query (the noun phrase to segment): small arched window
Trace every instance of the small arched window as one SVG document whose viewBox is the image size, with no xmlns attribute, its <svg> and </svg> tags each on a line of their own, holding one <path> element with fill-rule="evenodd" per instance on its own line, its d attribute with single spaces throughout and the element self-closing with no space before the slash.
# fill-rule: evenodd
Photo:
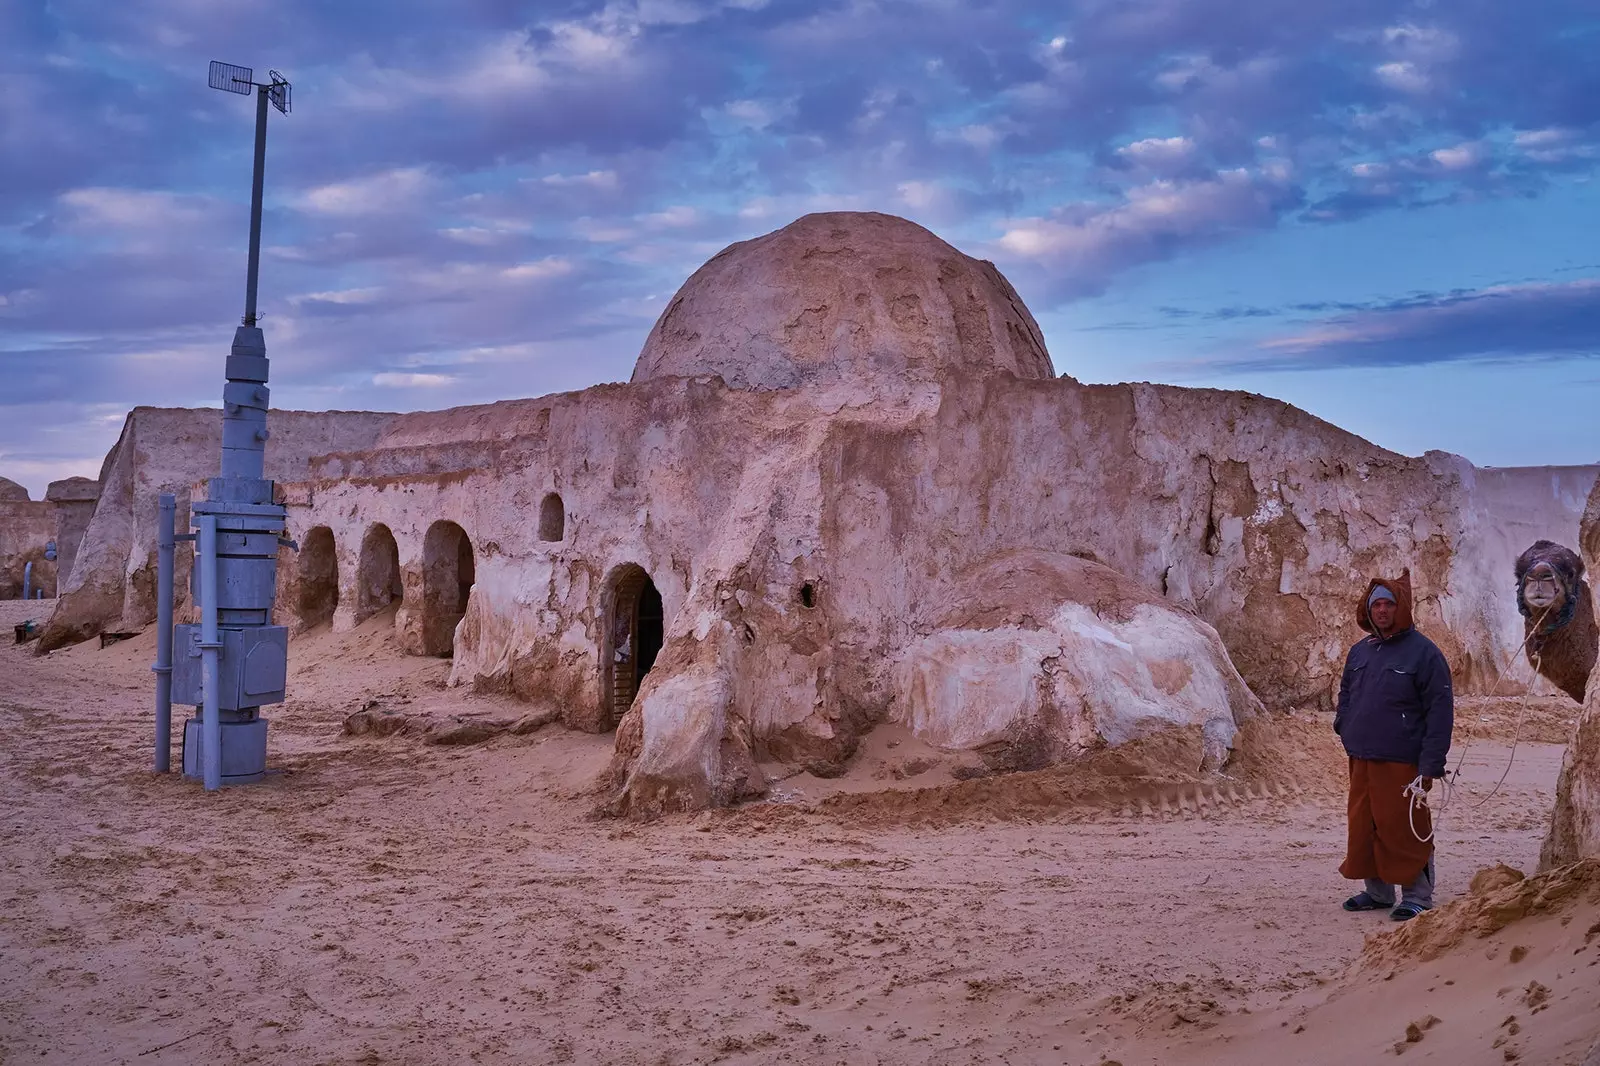
<svg viewBox="0 0 1600 1066">
<path fill-rule="evenodd" d="M 540 540 L 550 542 L 557 542 L 564 539 L 565 514 L 563 502 L 559 494 L 551 492 L 544 497 L 540 506 L 538 533 Z"/>
</svg>

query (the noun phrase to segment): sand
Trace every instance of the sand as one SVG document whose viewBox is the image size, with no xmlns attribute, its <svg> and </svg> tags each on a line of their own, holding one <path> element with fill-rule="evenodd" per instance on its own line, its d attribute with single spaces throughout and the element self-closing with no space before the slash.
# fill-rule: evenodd
<svg viewBox="0 0 1600 1066">
<path fill-rule="evenodd" d="M 0 1063 L 770 1063 L 1295 1063 L 1379 1061 L 1400 1052 L 1406 1062 L 1579 1064 L 1600 1034 L 1600 880 L 1589 868 L 1471 896 L 1472 873 L 1497 863 L 1533 870 L 1559 764 L 1559 706 L 1541 703 L 1498 792 L 1520 708 L 1462 702 L 1474 729 L 1462 782 L 1440 832 L 1441 909 L 1405 926 L 1343 911 L 1341 764 L 1324 719 L 1275 717 L 1255 727 L 1228 780 L 1150 774 L 1148 761 L 962 780 L 962 765 L 881 730 L 843 778 L 787 777 L 766 804 L 639 824 L 594 816 L 612 739 L 546 727 L 470 745 L 430 743 L 427 732 L 346 736 L 344 719 L 364 708 L 453 722 L 518 721 L 528 706 L 444 688 L 447 662 L 400 657 L 381 618 L 350 634 L 312 633 L 292 645 L 291 702 L 273 709 L 269 780 L 211 795 L 180 776 L 151 774 L 150 635 L 102 648 L 89 643 L 42 658 L 0 644 Z M 34 606 L 0 602 L 3 633 Z"/>
</svg>

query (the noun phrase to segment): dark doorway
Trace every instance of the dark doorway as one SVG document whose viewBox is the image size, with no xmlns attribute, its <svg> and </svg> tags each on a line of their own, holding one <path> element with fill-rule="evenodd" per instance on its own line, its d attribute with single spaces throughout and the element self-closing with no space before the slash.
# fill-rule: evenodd
<svg viewBox="0 0 1600 1066">
<path fill-rule="evenodd" d="M 564 539 L 565 512 L 562 499 L 557 493 L 548 493 L 541 502 L 538 532 L 540 540 L 548 542 L 558 542 Z"/>
<path fill-rule="evenodd" d="M 354 622 L 359 624 L 375 614 L 399 603 L 403 596 L 403 587 L 396 540 L 387 525 L 379 523 L 372 526 L 364 537 L 358 563 L 357 584 L 357 600 Z"/>
<path fill-rule="evenodd" d="M 307 534 L 297 560 L 299 582 L 297 612 L 301 624 L 307 629 L 331 622 L 338 602 L 338 566 L 334 539 L 329 526 L 316 526 Z"/>
<path fill-rule="evenodd" d="M 442 520 L 431 525 L 424 539 L 423 638 L 424 654 L 452 657 L 455 628 L 465 613 L 470 592 L 475 582 L 475 562 L 471 543 L 464 530 L 454 522 Z"/>
<path fill-rule="evenodd" d="M 631 705 L 645 676 L 655 663 L 664 642 L 664 610 L 661 595 L 647 573 L 636 564 L 626 564 L 614 571 L 610 580 L 603 660 L 603 694 L 613 727 Z"/>
</svg>

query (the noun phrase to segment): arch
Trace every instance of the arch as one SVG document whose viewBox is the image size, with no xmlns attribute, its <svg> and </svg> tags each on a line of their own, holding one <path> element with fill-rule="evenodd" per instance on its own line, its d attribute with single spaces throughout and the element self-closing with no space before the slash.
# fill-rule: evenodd
<svg viewBox="0 0 1600 1066">
<path fill-rule="evenodd" d="M 298 588 L 296 614 L 302 625 L 309 628 L 331 622 L 338 602 L 338 565 L 334 537 L 328 526 L 316 526 L 307 533 L 296 561 Z"/>
<path fill-rule="evenodd" d="M 602 676 L 602 706 L 609 718 L 608 728 L 614 728 L 631 705 L 643 679 L 655 662 L 664 641 L 664 611 L 660 594 L 647 572 L 636 564 L 628 563 L 614 568 L 605 585 L 601 664 Z"/>
<path fill-rule="evenodd" d="M 564 540 L 565 513 L 563 500 L 559 494 L 553 492 L 546 494 L 541 502 L 538 529 L 539 540 L 551 542 Z"/>
<path fill-rule="evenodd" d="M 461 526 L 450 520 L 438 520 L 430 526 L 424 539 L 423 558 L 422 646 L 424 655 L 452 657 L 455 629 L 465 613 L 470 593 L 475 581 L 475 558 L 470 540 Z"/>
<path fill-rule="evenodd" d="M 364 537 L 358 563 L 356 608 L 353 621 L 358 624 L 375 614 L 399 603 L 403 597 L 403 589 L 397 544 L 390 528 L 380 522 L 370 527 Z"/>
</svg>

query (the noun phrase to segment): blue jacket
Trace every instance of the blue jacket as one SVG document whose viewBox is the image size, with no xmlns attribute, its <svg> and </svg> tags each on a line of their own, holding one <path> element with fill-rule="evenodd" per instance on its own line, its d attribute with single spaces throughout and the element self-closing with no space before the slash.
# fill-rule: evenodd
<svg viewBox="0 0 1600 1066">
<path fill-rule="evenodd" d="M 1415 764 L 1423 777 L 1444 777 L 1453 727 L 1453 697 L 1450 667 L 1436 645 L 1414 629 L 1402 628 L 1386 639 L 1369 635 L 1350 649 L 1343 671 L 1334 728 L 1351 758 Z"/>
</svg>

